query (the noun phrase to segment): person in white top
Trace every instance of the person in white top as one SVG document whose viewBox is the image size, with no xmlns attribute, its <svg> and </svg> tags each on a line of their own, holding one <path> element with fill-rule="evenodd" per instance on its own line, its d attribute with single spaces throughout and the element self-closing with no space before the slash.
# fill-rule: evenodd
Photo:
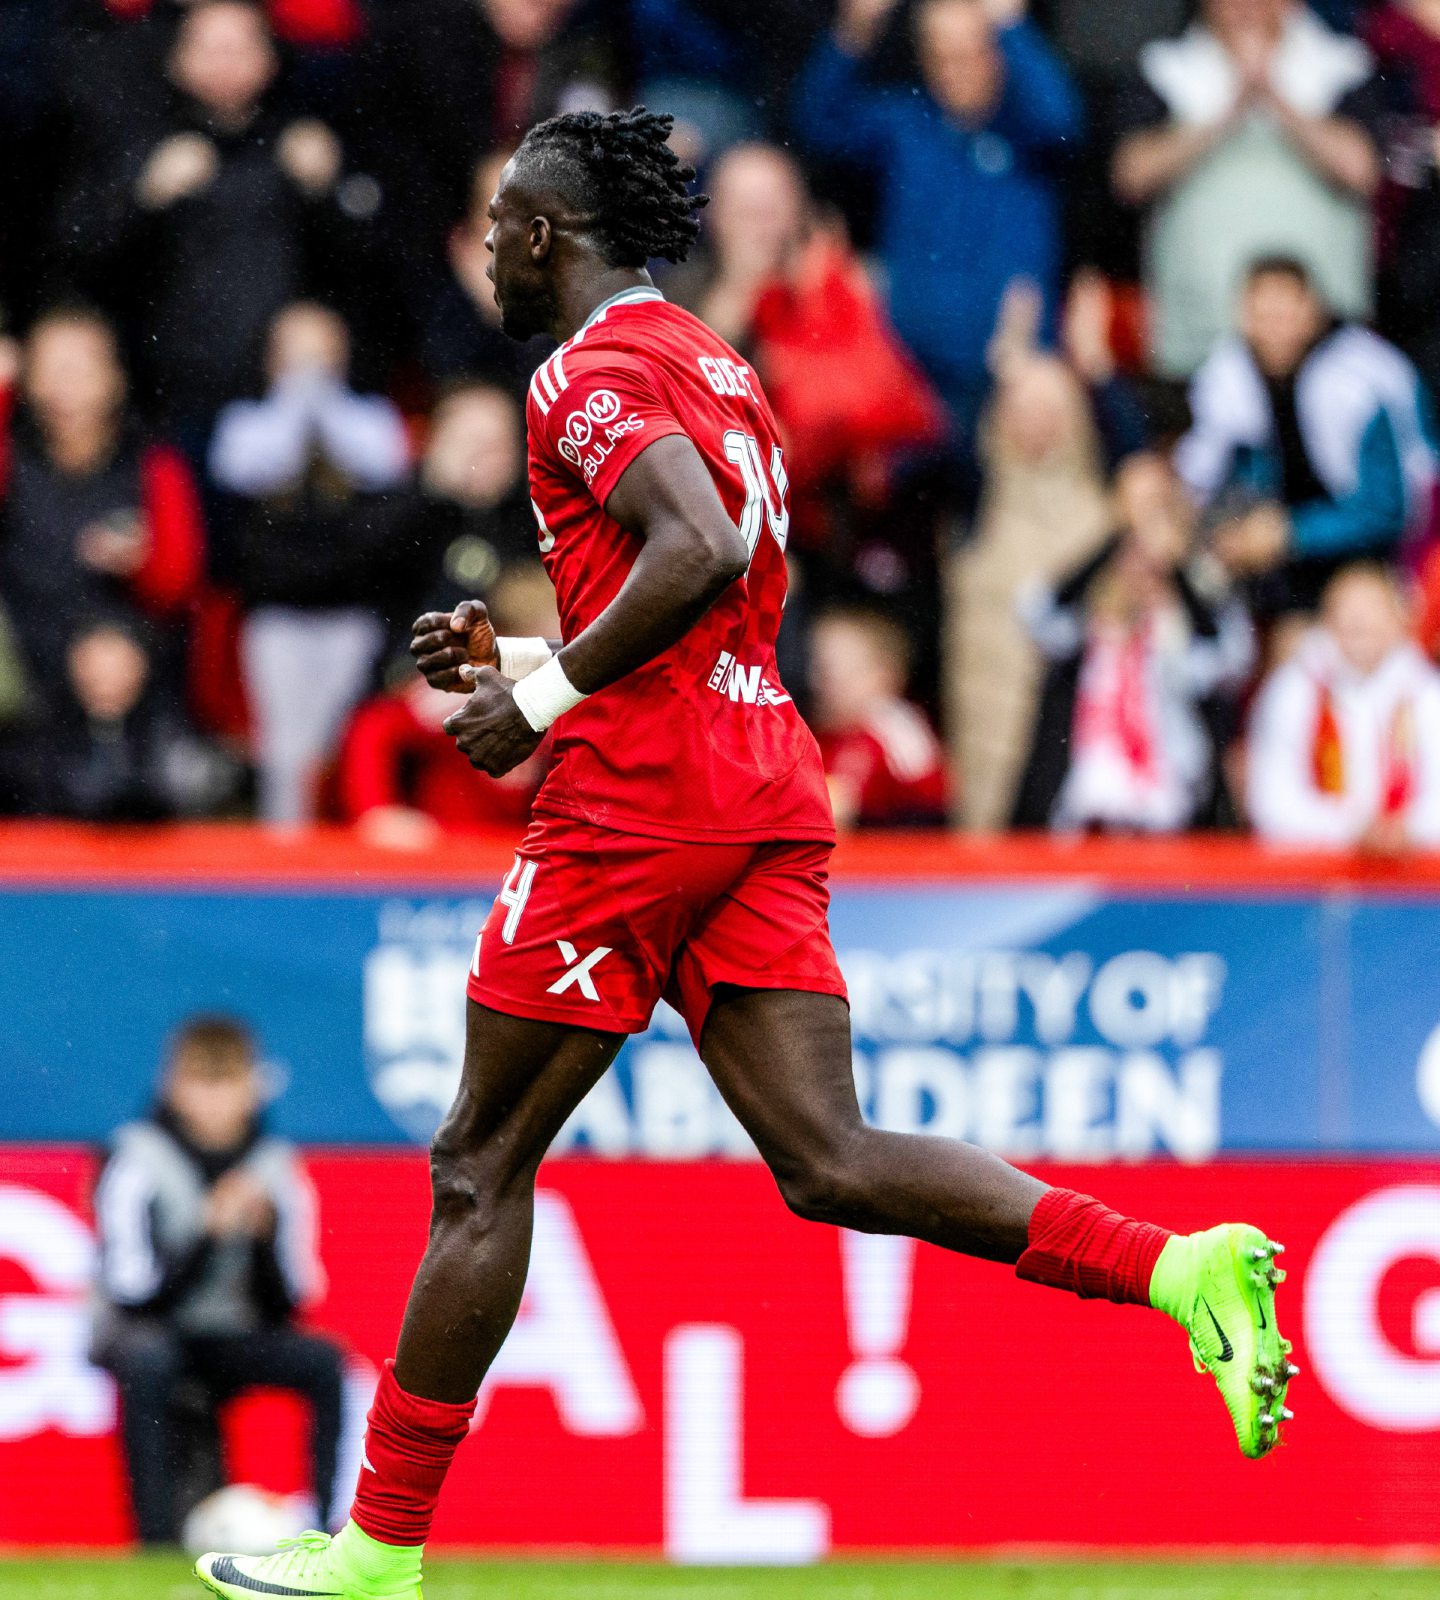
<svg viewBox="0 0 1440 1600">
<path fill-rule="evenodd" d="M 281 310 L 270 327 L 267 363 L 270 386 L 263 399 L 232 402 L 219 413 L 208 462 L 217 485 L 247 503 L 237 526 L 238 583 L 246 608 L 240 655 L 253 719 L 260 816 L 267 824 L 286 830 L 314 819 L 318 775 L 350 713 L 368 690 L 385 641 L 385 625 L 373 601 L 376 541 L 364 533 L 379 495 L 406 482 L 410 453 L 403 419 L 388 398 L 358 393 L 349 385 L 350 339 L 343 318 L 322 305 L 298 301 Z"/>
<path fill-rule="evenodd" d="M 1387 854 L 1440 846 L 1440 674 L 1408 636 L 1406 603 L 1395 578 L 1379 567 L 1359 565 L 1343 569 L 1325 590 L 1320 623 L 1266 682 L 1257 700 L 1251 724 L 1247 787 L 1249 811 L 1258 835 L 1274 842 L 1303 846 L 1362 849 Z"/>
<path fill-rule="evenodd" d="M 277 493 L 299 482 L 315 453 L 365 491 L 392 489 L 405 477 L 409 463 L 409 448 L 403 418 L 386 397 L 358 393 L 349 386 L 350 340 L 345 321 L 331 309 L 312 302 L 294 302 L 280 311 L 270 326 L 267 354 L 268 391 L 262 399 L 233 401 L 220 412 L 209 453 L 209 468 L 217 483 L 232 494 L 253 498 Z"/>
</svg>

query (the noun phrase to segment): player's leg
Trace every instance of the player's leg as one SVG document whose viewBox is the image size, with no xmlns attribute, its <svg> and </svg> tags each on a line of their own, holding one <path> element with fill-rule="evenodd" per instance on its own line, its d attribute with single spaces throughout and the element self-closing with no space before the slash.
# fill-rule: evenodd
<svg viewBox="0 0 1440 1600">
<path fill-rule="evenodd" d="M 757 1145 L 789 1207 L 803 1217 L 864 1231 L 905 1234 L 961 1253 L 1014 1263 L 1027 1248 L 1030 1219 L 1047 1186 L 983 1149 L 955 1140 L 890 1132 L 869 1127 L 861 1116 L 852 1071 L 849 1009 L 841 998 L 829 994 L 723 987 L 716 991 L 700 1041 L 700 1054 L 723 1097 Z"/>
<path fill-rule="evenodd" d="M 853 1081 L 848 1010 L 837 994 L 717 986 L 698 1042 L 703 1059 L 722 1094 L 771 1168 L 786 1202 L 801 1216 L 863 1231 L 909 1235 L 956 1251 L 1015 1264 L 1021 1278 L 1085 1296 L 1161 1308 L 1188 1329 L 1197 1362 L 1216 1377 L 1245 1454 L 1262 1455 L 1275 1443 L 1291 1369 L 1273 1317 L 1274 1249 L 1258 1229 L 1234 1225 L 1184 1237 L 1113 1211 L 1088 1195 L 1049 1187 L 979 1148 L 954 1140 L 873 1129 L 861 1117 Z"/>
<path fill-rule="evenodd" d="M 432 1215 L 428 1244 L 412 1287 L 395 1362 L 386 1364 L 369 1417 L 364 1458 L 351 1520 L 333 1542 L 317 1535 L 276 1556 L 258 1560 L 205 1556 L 196 1570 L 203 1582 L 228 1600 L 252 1600 L 256 1594 L 329 1595 L 349 1600 L 418 1600 L 424 1540 L 453 1454 L 468 1432 L 477 1391 L 519 1308 L 529 1259 L 536 1171 L 562 1124 L 612 1061 L 624 1035 L 505 1014 L 468 1002 L 466 1055 L 459 1093 L 432 1147 Z"/>
<path fill-rule="evenodd" d="M 461 1087 L 431 1148 L 432 1216 L 429 1241 L 411 1290 L 395 1360 L 395 1375 L 408 1392 L 442 1403 L 472 1402 L 518 1311 L 528 1266 L 537 1167 L 567 1118 L 609 1066 L 625 1036 L 506 1015 L 469 1001 L 467 1052 Z"/>
<path fill-rule="evenodd" d="M 861 1116 L 852 1075 L 850 1021 L 843 980 L 828 933 L 828 843 L 782 841 L 753 848 L 725 889 L 690 930 L 673 963 L 668 993 L 683 1013 L 716 1084 L 769 1163 L 788 1203 L 802 1215 L 870 1231 L 904 1233 L 977 1256 L 1014 1262 L 1027 1246 L 1029 1220 L 1046 1186 L 978 1147 L 949 1140 L 892 1134 L 868 1127 Z"/>
</svg>

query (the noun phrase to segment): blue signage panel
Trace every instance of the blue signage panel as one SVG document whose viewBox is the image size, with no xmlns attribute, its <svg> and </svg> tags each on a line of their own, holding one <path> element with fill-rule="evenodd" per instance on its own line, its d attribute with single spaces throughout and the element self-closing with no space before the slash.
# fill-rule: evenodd
<svg viewBox="0 0 1440 1600">
<path fill-rule="evenodd" d="M 1440 902 L 1312 894 L 1200 896 L 1109 891 L 1087 882 L 836 888 L 832 927 L 851 990 L 857 1084 L 867 1117 L 886 1126 L 974 1139 L 1015 1158 L 1204 1160 L 1220 1151 L 1440 1149 Z M 0 893 L 0 1006 L 0 1139 L 98 1139 L 145 1104 L 167 1032 L 189 1013 L 222 1010 L 246 1017 L 262 1037 L 279 1129 L 307 1143 L 387 1143 L 428 1138 L 453 1093 L 463 1046 L 465 977 L 486 898 L 377 892 L 170 892 L 110 890 Z M 677 1158 L 753 1153 L 700 1068 L 680 1020 L 664 1006 L 566 1128 L 560 1145 L 607 1155 Z"/>
</svg>

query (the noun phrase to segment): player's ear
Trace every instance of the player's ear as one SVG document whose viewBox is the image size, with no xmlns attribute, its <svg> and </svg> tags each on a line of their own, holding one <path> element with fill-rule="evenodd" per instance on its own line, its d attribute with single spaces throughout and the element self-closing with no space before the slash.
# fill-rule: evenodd
<svg viewBox="0 0 1440 1600">
<path fill-rule="evenodd" d="M 545 260 L 549 255 L 553 242 L 553 232 L 549 219 L 543 216 L 535 216 L 531 222 L 529 232 L 529 244 L 532 260 L 537 263 Z"/>
</svg>

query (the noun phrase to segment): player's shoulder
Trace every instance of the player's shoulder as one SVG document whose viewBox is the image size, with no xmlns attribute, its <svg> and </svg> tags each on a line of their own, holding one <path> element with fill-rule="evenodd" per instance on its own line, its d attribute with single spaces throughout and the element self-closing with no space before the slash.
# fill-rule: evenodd
<svg viewBox="0 0 1440 1600">
<path fill-rule="evenodd" d="M 606 382 L 644 384 L 651 381 L 653 364 L 642 349 L 612 340 L 597 340 L 580 345 L 569 343 L 562 345 L 541 364 L 531 379 L 527 395 L 527 411 L 543 420 L 573 387 L 582 393 Z"/>
<path fill-rule="evenodd" d="M 757 395 L 749 367 L 735 351 L 700 319 L 651 288 L 641 288 L 609 301 L 576 334 L 545 359 L 532 378 L 527 398 L 527 413 L 532 429 L 543 436 L 551 432 L 566 411 L 602 389 L 617 392 L 621 398 L 653 398 L 672 403 L 697 389 L 723 396 Z"/>
<path fill-rule="evenodd" d="M 566 364 L 578 364 L 581 369 L 618 361 L 633 361 L 643 368 L 658 368 L 699 353 L 734 354 L 730 347 L 702 320 L 686 309 L 665 299 L 657 289 L 642 289 L 607 305 L 561 349 Z"/>
<path fill-rule="evenodd" d="M 628 335 L 636 347 L 651 354 L 658 361 L 673 361 L 692 371 L 704 371 L 697 363 L 723 362 L 737 370 L 745 366 L 744 359 L 727 341 L 697 315 L 680 305 L 663 300 L 646 307 L 644 316 L 625 319 L 631 323 Z"/>
<path fill-rule="evenodd" d="M 607 337 L 607 347 L 622 355 L 629 353 L 648 368 L 657 387 L 690 404 L 732 403 L 766 406 L 758 378 L 748 361 L 698 316 L 680 306 L 658 298 L 615 322 Z"/>
</svg>

